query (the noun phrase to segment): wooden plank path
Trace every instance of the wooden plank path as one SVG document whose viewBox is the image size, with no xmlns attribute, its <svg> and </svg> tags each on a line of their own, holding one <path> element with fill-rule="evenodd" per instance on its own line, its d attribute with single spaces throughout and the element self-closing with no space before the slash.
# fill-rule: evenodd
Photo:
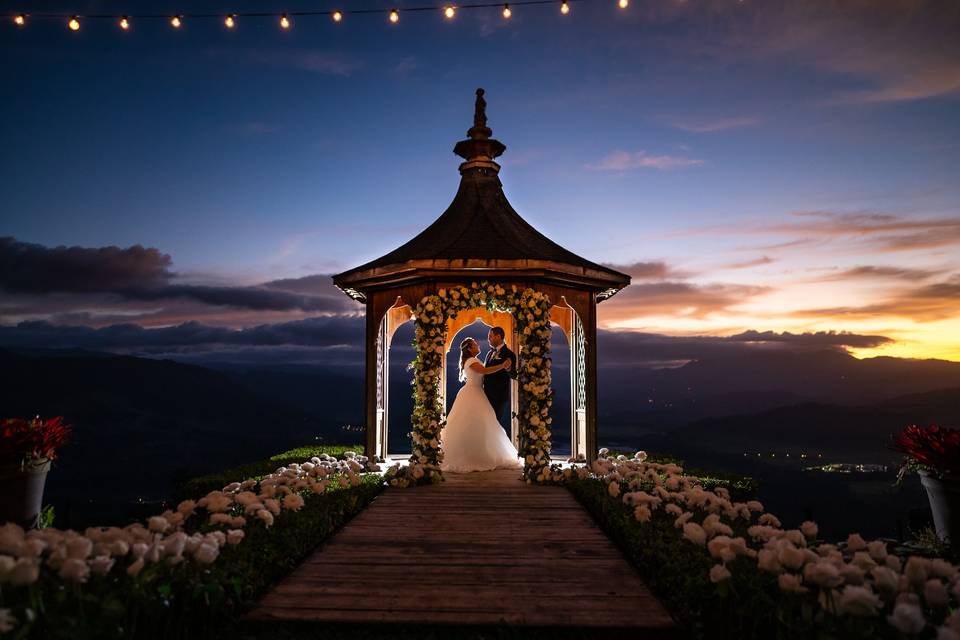
<svg viewBox="0 0 960 640">
<path fill-rule="evenodd" d="M 409 489 L 388 489 L 262 599 L 247 617 L 259 620 L 477 625 L 498 624 L 580 628 L 599 627 L 630 628 L 637 638 L 673 636 L 673 621 L 633 568 L 565 488 L 527 485 L 518 479 L 518 472 L 510 470 L 447 475 L 443 484 Z"/>
</svg>

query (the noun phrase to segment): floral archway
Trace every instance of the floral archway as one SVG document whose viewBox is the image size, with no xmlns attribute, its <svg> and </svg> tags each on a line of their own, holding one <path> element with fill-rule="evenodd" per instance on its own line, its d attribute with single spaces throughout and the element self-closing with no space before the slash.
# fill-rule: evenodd
<svg viewBox="0 0 960 640">
<path fill-rule="evenodd" d="M 416 354 L 411 366 L 414 372 L 413 395 L 411 464 L 425 465 L 428 470 L 421 480 L 431 483 L 443 479 L 438 468 L 442 460 L 442 445 L 440 435 L 444 425 L 444 415 L 440 391 L 446 340 L 447 321 L 462 311 L 475 308 L 510 312 L 516 320 L 519 393 L 518 411 L 519 435 L 519 453 L 524 462 L 523 477 L 529 482 L 548 482 L 550 477 L 551 422 L 550 410 L 552 403 L 550 343 L 552 331 L 550 321 L 551 303 L 547 295 L 529 288 L 519 290 L 514 284 L 508 287 L 483 281 L 469 285 L 440 290 L 422 298 L 414 310 Z"/>
</svg>

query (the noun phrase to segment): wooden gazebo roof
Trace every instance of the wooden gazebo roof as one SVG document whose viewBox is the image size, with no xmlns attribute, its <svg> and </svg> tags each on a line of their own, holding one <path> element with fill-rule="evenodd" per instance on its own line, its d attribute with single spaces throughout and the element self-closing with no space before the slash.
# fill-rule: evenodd
<svg viewBox="0 0 960 640">
<path fill-rule="evenodd" d="M 447 280 L 454 278 L 512 280 L 528 280 L 532 278 L 596 291 L 600 300 L 611 296 L 630 283 L 630 276 L 582 258 L 549 239 L 524 220 L 508 202 L 498 176 L 500 167 L 493 159 L 506 151 L 503 144 L 491 138 L 492 131 L 486 126 L 485 103 L 482 89 L 478 89 L 474 125 L 468 132 L 468 138 L 455 145 L 454 152 L 466 160 L 460 166 L 461 182 L 456 195 L 447 210 L 427 228 L 405 244 L 377 259 L 334 276 L 334 284 L 356 300 L 364 301 L 368 290 L 430 280 Z"/>
</svg>

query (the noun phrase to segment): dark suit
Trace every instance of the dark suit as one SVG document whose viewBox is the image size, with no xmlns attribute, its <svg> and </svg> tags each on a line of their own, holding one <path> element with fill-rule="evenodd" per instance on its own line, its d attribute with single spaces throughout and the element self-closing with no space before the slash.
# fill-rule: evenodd
<svg viewBox="0 0 960 640">
<path fill-rule="evenodd" d="M 511 380 L 516 376 L 517 360 L 515 354 L 504 343 L 497 352 L 492 349 L 488 352 L 484 365 L 488 367 L 500 364 L 509 359 L 511 363 L 511 369 L 498 371 L 484 376 L 484 391 L 497 416 L 498 421 L 504 426 L 503 415 L 507 413 L 507 419 L 505 429 L 509 437 L 510 431 L 510 419 L 509 412 L 511 396 Z"/>
</svg>

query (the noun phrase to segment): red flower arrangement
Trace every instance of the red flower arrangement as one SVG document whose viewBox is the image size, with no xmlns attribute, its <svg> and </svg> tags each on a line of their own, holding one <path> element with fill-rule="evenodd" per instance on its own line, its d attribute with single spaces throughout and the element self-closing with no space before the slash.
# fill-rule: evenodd
<svg viewBox="0 0 960 640">
<path fill-rule="evenodd" d="M 900 478 L 907 470 L 923 470 L 939 477 L 948 476 L 960 477 L 960 430 L 934 426 L 924 427 L 912 425 L 905 428 L 901 433 L 894 437 L 892 448 L 906 456 L 900 470 Z"/>
<path fill-rule="evenodd" d="M 0 420 L 0 464 L 22 466 L 31 466 L 55 459 L 57 450 L 67 441 L 72 428 L 65 424 L 62 417 L 56 417 L 44 421 L 37 417 L 31 420 L 12 418 Z"/>
</svg>

